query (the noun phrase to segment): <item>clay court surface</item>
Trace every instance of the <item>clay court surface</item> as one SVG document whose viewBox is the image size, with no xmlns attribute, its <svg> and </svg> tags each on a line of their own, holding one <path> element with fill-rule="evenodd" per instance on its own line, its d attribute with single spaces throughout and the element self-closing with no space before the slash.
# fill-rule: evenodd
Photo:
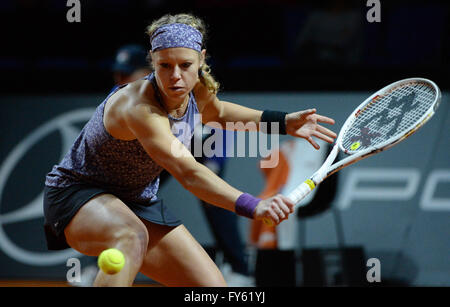
<svg viewBox="0 0 450 307">
<path fill-rule="evenodd" d="M 53 281 L 33 280 L 0 280 L 0 287 L 72 287 L 68 282 L 64 281 Z M 152 283 L 136 283 L 132 286 L 135 287 L 160 287 L 160 285 Z"/>
</svg>

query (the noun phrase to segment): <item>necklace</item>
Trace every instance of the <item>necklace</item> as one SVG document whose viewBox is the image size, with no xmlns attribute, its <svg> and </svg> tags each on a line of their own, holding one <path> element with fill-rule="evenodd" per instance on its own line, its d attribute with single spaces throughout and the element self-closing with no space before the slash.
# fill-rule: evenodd
<svg viewBox="0 0 450 307">
<path fill-rule="evenodd" d="M 185 100 L 178 108 L 168 111 L 166 108 L 166 112 L 172 116 L 173 117 L 178 118 L 183 116 L 185 112 L 185 108 L 189 100 L 189 96 L 187 96 Z"/>
</svg>

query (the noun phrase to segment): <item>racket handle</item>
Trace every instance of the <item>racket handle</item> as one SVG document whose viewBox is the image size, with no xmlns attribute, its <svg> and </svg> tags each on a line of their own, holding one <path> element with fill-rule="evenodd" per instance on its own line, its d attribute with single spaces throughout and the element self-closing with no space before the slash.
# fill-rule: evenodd
<svg viewBox="0 0 450 307">
<path fill-rule="evenodd" d="M 290 193 L 287 197 L 291 199 L 295 204 L 296 205 L 302 200 L 314 189 L 316 185 L 315 184 L 311 179 L 308 179 L 305 181 Z"/>
<path fill-rule="evenodd" d="M 263 222 L 268 226 L 274 226 L 274 224 L 272 220 L 268 218 L 263 218 Z"/>
<path fill-rule="evenodd" d="M 292 200 L 295 204 L 296 205 L 302 200 L 314 189 L 316 185 L 315 184 L 311 179 L 308 179 L 305 181 L 290 193 L 287 197 Z M 266 225 L 271 226 L 275 225 L 274 224 L 272 220 L 268 218 L 264 218 L 263 221 Z"/>
</svg>

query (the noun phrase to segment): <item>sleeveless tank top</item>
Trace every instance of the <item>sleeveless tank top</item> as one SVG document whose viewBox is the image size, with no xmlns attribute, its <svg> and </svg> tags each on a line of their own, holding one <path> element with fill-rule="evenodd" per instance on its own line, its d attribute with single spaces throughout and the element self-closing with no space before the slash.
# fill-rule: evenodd
<svg viewBox="0 0 450 307">
<path fill-rule="evenodd" d="M 147 204 L 157 198 L 156 194 L 159 186 L 159 175 L 163 168 L 151 159 L 137 139 L 129 141 L 119 140 L 110 135 L 106 130 L 103 123 L 104 107 L 109 98 L 121 88 L 127 85 L 123 85 L 112 90 L 105 100 L 97 108 L 93 115 L 83 128 L 70 149 L 61 162 L 53 167 L 46 177 L 45 185 L 62 188 L 78 184 L 91 185 L 101 187 L 120 198 L 124 200 Z M 200 123 L 199 111 L 192 91 L 189 95 L 189 101 L 185 114 L 179 118 L 168 116 L 173 135 L 189 149 L 195 126 Z M 155 85 L 153 73 L 144 78 Z"/>
</svg>

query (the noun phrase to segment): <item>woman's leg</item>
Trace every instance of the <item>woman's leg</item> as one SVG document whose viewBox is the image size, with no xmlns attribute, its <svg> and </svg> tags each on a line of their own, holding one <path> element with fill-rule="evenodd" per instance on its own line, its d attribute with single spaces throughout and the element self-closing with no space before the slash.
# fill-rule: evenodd
<svg viewBox="0 0 450 307">
<path fill-rule="evenodd" d="M 212 286 L 225 287 L 226 283 L 221 273 L 215 264 L 206 252 L 183 225 L 172 227 L 159 225 L 143 221 L 148 230 L 149 236 L 149 246 L 142 266 L 140 272 L 154 280 L 166 286 Z"/>
<path fill-rule="evenodd" d="M 208 223 L 216 241 L 217 247 L 222 250 L 226 261 L 230 263 L 233 271 L 240 274 L 249 275 L 245 252 L 245 246 L 239 234 L 238 221 L 238 216 L 234 213 L 225 209 L 201 201 L 202 208 L 207 218 Z"/>
<path fill-rule="evenodd" d="M 77 213 L 65 229 L 66 240 L 70 246 L 81 253 L 91 256 L 97 256 L 104 250 L 110 248 L 117 248 L 123 252 L 126 260 L 123 269 L 118 273 L 114 275 L 109 275 L 104 273 L 100 270 L 94 283 L 94 286 L 131 286 L 142 264 L 146 253 L 149 240 L 147 229 L 141 220 L 118 198 L 110 194 L 102 194 L 93 198 L 84 205 Z"/>
</svg>

